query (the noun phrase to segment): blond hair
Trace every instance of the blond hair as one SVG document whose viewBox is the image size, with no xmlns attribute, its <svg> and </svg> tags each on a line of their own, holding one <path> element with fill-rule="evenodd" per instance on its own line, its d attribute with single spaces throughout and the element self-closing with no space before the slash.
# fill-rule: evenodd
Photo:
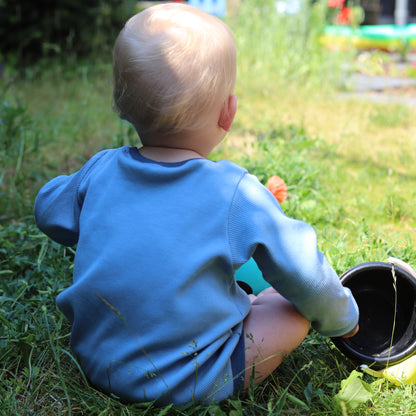
<svg viewBox="0 0 416 416">
<path fill-rule="evenodd" d="M 224 102 L 233 91 L 236 77 L 236 55 L 233 36 L 230 30 L 220 19 L 187 5 L 175 3 L 169 3 L 150 7 L 130 18 L 116 40 L 113 57 L 114 81 L 113 97 L 115 106 L 121 118 L 131 122 L 139 133 L 155 131 L 170 133 L 201 128 L 205 119 L 203 113 L 213 110 L 219 103 Z"/>
</svg>

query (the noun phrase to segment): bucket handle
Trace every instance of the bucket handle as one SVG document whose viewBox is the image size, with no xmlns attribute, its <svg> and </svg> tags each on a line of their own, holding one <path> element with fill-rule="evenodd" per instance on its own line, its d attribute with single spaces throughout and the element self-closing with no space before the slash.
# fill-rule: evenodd
<svg viewBox="0 0 416 416">
<path fill-rule="evenodd" d="M 416 273 L 415 271 L 410 265 L 403 261 L 399 259 L 393 257 L 389 257 L 388 260 L 388 262 L 406 271 L 416 280 Z"/>
</svg>

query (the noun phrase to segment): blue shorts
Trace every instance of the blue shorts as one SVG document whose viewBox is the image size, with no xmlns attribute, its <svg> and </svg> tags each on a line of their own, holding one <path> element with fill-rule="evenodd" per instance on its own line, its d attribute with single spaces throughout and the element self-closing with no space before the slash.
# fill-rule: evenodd
<svg viewBox="0 0 416 416">
<path fill-rule="evenodd" d="M 240 336 L 239 340 L 233 353 L 231 356 L 231 363 L 233 378 L 233 385 L 234 394 L 238 394 L 244 388 L 245 376 L 245 340 L 244 327 Z"/>
</svg>

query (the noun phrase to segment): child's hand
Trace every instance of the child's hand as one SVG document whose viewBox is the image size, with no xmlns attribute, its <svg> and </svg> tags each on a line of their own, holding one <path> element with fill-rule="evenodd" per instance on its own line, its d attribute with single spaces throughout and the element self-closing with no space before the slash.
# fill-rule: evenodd
<svg viewBox="0 0 416 416">
<path fill-rule="evenodd" d="M 342 338 L 348 338 L 352 337 L 357 334 L 358 330 L 359 330 L 359 326 L 357 325 L 355 329 L 351 332 L 350 333 L 343 336 Z"/>
</svg>

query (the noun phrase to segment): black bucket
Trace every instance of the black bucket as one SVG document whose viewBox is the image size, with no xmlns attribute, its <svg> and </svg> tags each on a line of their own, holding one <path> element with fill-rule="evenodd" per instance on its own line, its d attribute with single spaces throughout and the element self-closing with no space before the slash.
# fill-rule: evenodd
<svg viewBox="0 0 416 416">
<path fill-rule="evenodd" d="M 357 302 L 360 311 L 359 326 L 359 332 L 351 338 L 331 338 L 338 349 L 358 365 L 365 364 L 375 369 L 380 369 L 400 362 L 416 353 L 416 279 L 411 273 L 400 267 L 389 263 L 375 262 L 361 263 L 347 271 L 340 278 L 343 285 L 351 290 Z"/>
</svg>

